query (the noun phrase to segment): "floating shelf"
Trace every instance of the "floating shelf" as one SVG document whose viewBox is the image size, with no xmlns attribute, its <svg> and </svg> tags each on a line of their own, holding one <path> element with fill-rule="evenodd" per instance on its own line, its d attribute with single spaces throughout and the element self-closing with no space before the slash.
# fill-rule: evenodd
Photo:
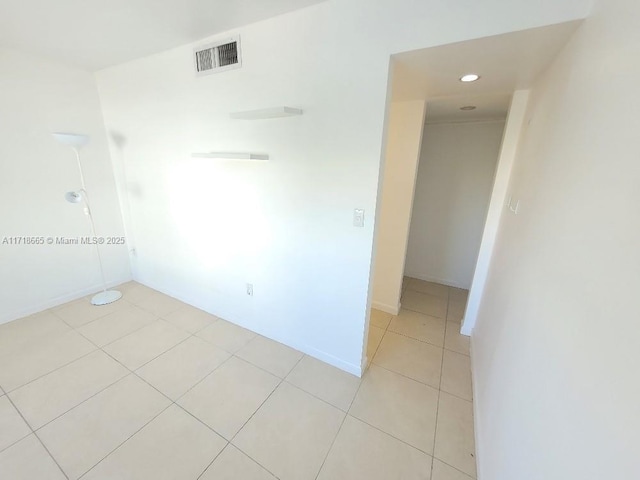
<svg viewBox="0 0 640 480">
<path fill-rule="evenodd" d="M 261 161 L 269 160 L 269 155 L 267 154 L 248 153 L 238 152 L 206 152 L 202 153 L 193 153 L 190 155 L 194 158 L 212 158 L 217 159 L 240 160 L 263 160 Z"/>
<path fill-rule="evenodd" d="M 238 112 L 234 112 L 230 114 L 230 118 L 235 119 L 253 120 L 294 116 L 298 116 L 303 114 L 303 110 L 290 107 L 283 106 L 281 107 L 276 107 L 263 109 Z"/>
</svg>

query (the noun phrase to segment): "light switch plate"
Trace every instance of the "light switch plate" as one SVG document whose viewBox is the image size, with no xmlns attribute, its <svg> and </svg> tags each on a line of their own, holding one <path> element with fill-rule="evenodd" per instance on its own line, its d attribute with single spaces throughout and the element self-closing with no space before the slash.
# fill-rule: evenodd
<svg viewBox="0 0 640 480">
<path fill-rule="evenodd" d="M 353 226 L 356 227 L 364 227 L 364 209 L 356 209 L 354 210 L 353 221 Z"/>
</svg>

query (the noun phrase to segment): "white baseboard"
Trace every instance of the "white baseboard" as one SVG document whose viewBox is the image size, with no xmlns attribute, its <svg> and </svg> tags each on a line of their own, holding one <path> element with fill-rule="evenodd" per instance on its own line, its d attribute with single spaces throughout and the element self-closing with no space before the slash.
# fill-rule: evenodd
<svg viewBox="0 0 640 480">
<path fill-rule="evenodd" d="M 399 312 L 401 307 L 401 304 L 399 303 L 395 306 L 393 306 L 379 302 L 373 300 L 372 304 L 372 308 L 394 315 L 398 315 Z"/>
<path fill-rule="evenodd" d="M 452 287 L 457 288 L 468 290 L 470 287 L 459 282 L 454 281 L 423 274 L 410 272 L 405 272 L 404 275 L 405 276 L 429 282 L 436 283 Z"/>
<path fill-rule="evenodd" d="M 21 318 L 44 311 L 45 310 L 76 300 L 91 294 L 99 292 L 103 288 L 102 285 L 94 285 L 89 287 L 49 299 L 23 309 L 17 310 L 10 312 L 0 314 L 0 324 L 6 323 Z M 129 277 L 113 281 L 107 283 L 107 287 L 110 288 L 132 280 Z"/>
<path fill-rule="evenodd" d="M 477 379 L 474 358 L 474 337 L 472 336 L 470 340 L 471 375 L 472 385 L 472 403 L 474 427 L 474 431 L 475 449 L 476 453 L 475 457 L 476 465 L 476 479 L 481 480 L 484 478 L 482 474 L 481 461 L 482 446 L 480 443 L 480 437 L 479 433 L 481 430 L 479 410 L 478 404 L 479 400 L 477 384 Z"/>
<path fill-rule="evenodd" d="M 472 328 L 469 324 L 471 322 L 464 322 L 465 318 L 463 317 L 461 324 L 461 334 L 464 335 L 471 337 L 473 329 Z"/>
<path fill-rule="evenodd" d="M 229 322 L 235 324 L 295 349 L 326 363 L 361 378 L 363 370 L 361 365 L 347 362 L 333 355 L 303 343 L 273 333 L 267 329 L 263 329 L 257 330 L 254 325 L 250 325 L 240 319 L 228 318 L 223 319 Z M 177 299 L 194 307 L 207 311 L 203 306 L 170 289 L 162 288 L 153 282 L 142 281 L 134 278 L 135 281 L 141 284 Z M 222 318 L 216 312 L 207 312 Z"/>
</svg>

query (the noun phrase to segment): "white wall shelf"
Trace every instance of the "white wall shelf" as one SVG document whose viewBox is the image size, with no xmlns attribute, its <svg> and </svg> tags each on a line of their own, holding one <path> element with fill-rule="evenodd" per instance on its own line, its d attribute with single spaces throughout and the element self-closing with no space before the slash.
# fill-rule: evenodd
<svg viewBox="0 0 640 480">
<path fill-rule="evenodd" d="M 267 154 L 248 153 L 242 152 L 204 152 L 200 153 L 193 153 L 190 155 L 194 158 L 209 158 L 216 159 L 239 160 L 257 160 L 264 161 L 269 160 L 269 155 Z"/>
<path fill-rule="evenodd" d="M 295 116 L 299 116 L 303 114 L 303 110 L 291 107 L 281 106 L 282 107 L 277 107 L 262 109 L 230 113 L 230 118 L 235 119 L 251 120 L 275 118 Z"/>
</svg>

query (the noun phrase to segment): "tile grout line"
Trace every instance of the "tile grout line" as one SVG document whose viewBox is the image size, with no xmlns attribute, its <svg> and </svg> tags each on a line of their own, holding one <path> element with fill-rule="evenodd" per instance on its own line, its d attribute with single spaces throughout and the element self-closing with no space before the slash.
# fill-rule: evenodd
<svg viewBox="0 0 640 480">
<path fill-rule="evenodd" d="M 168 352 L 190 338 L 195 337 L 206 342 L 208 344 L 213 346 L 214 345 L 201 338 L 196 336 L 196 334 L 188 331 L 189 336 L 177 344 L 168 349 L 134 370 L 132 370 L 100 347 L 97 348 L 121 365 L 132 374 L 148 385 L 171 402 L 168 406 L 147 422 L 143 426 L 122 442 L 88 470 L 82 474 L 80 478 L 85 475 L 112 454 L 134 436 L 148 425 L 160 415 L 169 408 L 174 405 L 179 408 L 228 443 L 222 450 L 232 442 L 228 440 L 222 435 L 183 407 L 175 401 L 139 375 L 137 373 L 138 370 L 149 363 Z M 239 357 L 232 353 L 225 350 L 220 347 L 216 346 L 227 353 L 231 353 L 229 357 L 195 384 L 177 399 L 178 400 L 191 390 L 198 384 L 202 382 L 231 358 L 234 357 L 253 365 L 252 363 Z M 238 433 L 261 407 L 276 389 L 284 382 L 284 378 L 282 378 L 278 384 L 265 400 L 249 419 L 245 423 L 236 434 Z M 199 478 L 204 474 L 209 467 L 221 453 L 222 451 L 218 453 L 218 454 L 198 477 Z M 249 458 L 270 473 L 273 473 L 244 452 L 243 453 Z M 281 378 L 279 377 L 255 365 L 254 366 L 277 378 Z M 293 370 L 304 357 L 304 353 L 300 359 L 299 359 L 291 370 Z M 158 318 L 170 323 L 168 320 L 158 317 Z M 232 444 L 233 446 L 241 451 L 238 447 Z M 87 339 L 92 344 L 91 340 Z M 119 382 L 122 378 L 118 380 Z M 75 406 L 81 405 L 79 404 Z"/>
<path fill-rule="evenodd" d="M 439 345 L 428 341 L 419 339 L 403 333 L 392 330 L 387 329 L 385 332 L 387 331 L 394 334 L 398 335 L 432 346 L 450 351 L 465 356 L 470 357 L 470 355 L 448 348 L 444 345 L 446 338 L 446 324 L 445 327 L 443 342 L 443 345 Z"/>
<path fill-rule="evenodd" d="M 207 326 L 195 333 L 188 331 L 186 331 L 189 335 L 183 340 L 158 355 L 139 367 L 135 370 L 132 370 L 110 354 L 101 347 L 97 346 L 94 342 L 87 338 L 79 332 L 78 333 L 98 348 L 94 351 L 100 350 L 115 361 L 121 365 L 129 372 L 135 376 L 155 390 L 170 401 L 169 405 L 128 437 L 78 478 L 80 478 L 87 474 L 87 473 L 101 463 L 134 436 L 148 425 L 160 415 L 169 408 L 174 405 L 195 419 L 200 423 L 224 440 L 227 441 L 227 445 L 222 449 L 224 450 L 230 443 L 236 448 L 241 451 L 236 445 L 234 445 L 223 436 L 183 407 L 151 384 L 145 379 L 141 377 L 137 374 L 137 370 L 163 355 L 187 340 L 192 337 L 196 337 L 204 341 L 208 344 L 225 351 L 220 347 L 212 344 L 201 338 L 195 334 L 202 330 L 210 325 Z M 176 400 L 178 400 L 209 376 L 230 359 L 230 358 L 235 357 L 248 363 L 270 374 L 279 379 L 279 377 L 252 363 L 237 356 L 233 353 L 226 351 L 230 356 L 223 362 L 215 368 L 183 394 Z M 280 378 L 280 382 L 244 424 L 232 439 L 237 435 L 240 431 L 249 421 L 275 391 L 285 380 L 285 378 Z M 273 473 L 250 456 L 243 452 L 249 458 L 270 473 Z M 200 475 L 198 478 L 202 476 L 219 455 L 222 451 L 216 456 Z M 171 324 L 177 328 L 181 328 L 174 325 L 169 321 L 160 316 L 156 316 L 156 320 L 160 319 Z M 290 371 L 292 371 L 305 356 L 303 353 L 301 357 L 296 363 Z M 66 412 L 67 413 L 88 400 L 87 398 L 85 400 Z M 110 385 L 111 386 L 129 375 L 127 375 Z M 88 398 L 96 396 L 99 392 Z M 124 336 L 126 336 L 135 332 L 131 332 Z M 256 334 L 255 338 L 260 334 Z M 100 391 L 102 392 L 108 387 Z M 108 343 L 105 347 L 109 345 Z"/>
<path fill-rule="evenodd" d="M 51 312 L 52 314 L 72 330 L 97 348 L 72 360 L 62 365 L 27 382 L 7 391 L 3 390 L 5 394 L 11 393 L 42 378 L 74 363 L 99 350 L 104 351 L 102 347 L 98 345 L 80 332 L 77 330 L 95 321 L 100 320 L 113 313 L 118 313 L 116 312 L 111 312 L 84 324 L 74 327 L 68 324 L 64 319 L 60 317 L 51 309 L 47 309 L 42 312 Z M 114 340 L 103 346 L 106 346 L 131 334 L 147 326 L 145 325 Z M 70 332 L 62 332 L 61 335 L 63 335 Z M 133 306 L 137 306 L 128 302 L 126 302 Z M 156 320 L 161 319 L 159 316 Z"/>
<path fill-rule="evenodd" d="M 405 445 L 410 447 L 432 458 L 436 458 L 432 454 L 427 451 L 423 450 L 420 448 L 384 430 L 377 426 L 370 423 L 355 415 L 351 414 L 347 414 L 347 416 L 351 417 L 390 437 Z"/>
<path fill-rule="evenodd" d="M 170 401 L 169 405 L 119 445 L 88 470 L 81 475 L 83 476 L 106 458 L 134 435 L 147 425 L 168 408 L 174 404 L 184 410 L 171 399 L 133 371 L 119 361 L 94 342 L 77 330 L 93 322 L 104 318 L 113 313 L 118 311 L 110 312 L 82 325 L 73 326 L 68 323 L 52 309 L 45 309 L 43 312 L 47 311 L 62 322 L 73 331 L 93 345 L 95 349 L 83 355 L 25 383 L 15 388 L 8 392 L 2 389 L 2 391 L 31 431 L 56 464 L 65 477 L 69 478 L 37 433 L 40 430 L 57 419 L 101 393 L 121 380 L 132 374 L 150 386 Z M 35 381 L 55 372 L 75 362 L 80 360 L 97 351 L 101 351 L 126 369 L 129 373 L 84 400 L 63 413 L 34 430 L 10 397 L 9 393 L 13 392 Z M 188 331 L 187 332 L 189 335 L 183 340 L 155 357 L 139 367 L 140 368 L 150 362 L 187 340 L 196 335 Z M 177 328 L 184 330 L 174 325 L 169 321 L 163 318 L 158 315 L 130 302 L 125 300 L 128 305 L 137 307 L 155 316 L 155 321 L 161 319 L 166 322 Z M 103 346 L 106 346 L 145 327 L 146 325 L 129 333 Z M 19 442 L 28 436 L 28 434 L 10 445 L 0 450 L 3 451 Z M 74 302 L 84 299 L 86 297 L 82 297 Z M 62 332 L 63 335 L 69 332 Z M 217 434 L 214 430 L 207 426 L 209 428 Z"/>
<path fill-rule="evenodd" d="M 103 349 L 98 347 L 102 352 L 124 367 L 130 373 L 124 377 L 125 378 L 130 375 L 133 375 L 155 390 L 170 402 L 167 406 L 145 423 L 128 437 L 120 443 L 112 450 L 110 451 L 102 458 L 81 475 L 78 477 L 79 479 L 86 475 L 90 471 L 105 460 L 129 440 L 143 429 L 173 405 L 176 405 L 181 408 L 179 405 L 166 395 L 137 374 L 135 370 L 132 370 Z M 191 333 L 185 339 L 152 359 L 148 362 L 152 361 L 193 336 Z M 142 368 L 146 363 L 138 367 L 138 368 Z M 81 402 L 81 404 L 88 400 Z"/>
<path fill-rule="evenodd" d="M 79 403 L 73 406 L 67 410 L 53 418 L 49 420 L 45 423 L 33 430 L 35 432 L 39 431 L 59 418 L 70 412 L 72 410 L 86 402 L 92 398 L 96 396 L 117 383 L 124 378 L 129 375 L 129 372 L 98 391 Z"/>
<path fill-rule="evenodd" d="M 476 480 L 476 477 L 470 475 L 456 467 L 439 458 L 434 456 L 433 458 L 446 465 L 452 469 L 468 478 L 470 480 Z"/>
<path fill-rule="evenodd" d="M 368 363 L 359 382 L 358 387 L 350 402 L 344 417 L 336 434 L 329 448 L 315 477 L 315 480 L 317 480 L 325 464 L 327 459 L 333 448 L 336 440 L 340 433 L 345 422 L 347 417 L 351 415 L 349 413 L 356 398 L 361 388 L 363 382 L 363 378 L 370 365 L 373 363 L 373 358 L 377 352 L 379 346 L 382 342 L 382 337 L 371 359 Z M 386 333 L 387 329 L 385 327 L 385 331 L 383 334 L 383 338 Z M 387 327 L 392 322 L 388 322 Z"/>
<path fill-rule="evenodd" d="M 109 315 L 118 311 L 116 310 L 106 313 L 80 325 L 75 326 L 70 324 L 70 323 L 57 313 L 57 309 L 54 308 L 46 309 L 43 312 L 47 311 L 51 313 L 64 323 L 66 325 L 72 329 L 75 330 L 85 325 L 87 325 L 96 321 L 104 318 Z M 60 307 L 64 308 L 65 303 L 60 306 Z M 130 302 L 126 301 L 125 302 L 130 305 Z M 86 297 L 81 297 L 84 298 Z M 71 303 L 73 302 L 68 302 Z"/>
<path fill-rule="evenodd" d="M 196 480 L 199 480 L 213 464 L 218 458 L 231 444 L 226 438 L 222 437 L 227 442 L 225 446 L 215 456 L 207 465 L 204 469 L 196 478 Z"/>
<path fill-rule="evenodd" d="M 170 403 L 147 422 L 134 432 L 106 455 L 96 463 L 78 477 L 79 480 L 96 467 L 105 460 L 129 440 L 133 437 L 167 410 L 174 404 Z"/>
<path fill-rule="evenodd" d="M 433 458 L 435 458 L 437 437 L 438 429 L 438 421 L 441 391 L 442 378 L 444 367 L 444 349 L 443 347 L 441 362 L 441 367 L 437 398 L 436 410 L 434 431 L 433 440 L 432 460 L 431 465 L 431 470 L 430 477 L 434 476 L 433 475 L 433 467 L 434 463 Z M 447 288 L 447 299 L 445 315 L 445 343 L 446 341 L 446 319 L 448 315 L 450 294 L 450 290 Z"/>
<path fill-rule="evenodd" d="M 246 452 L 233 442 L 237 436 L 271 397 L 280 386 L 286 380 L 283 377 L 278 384 L 269 394 L 260 405 L 242 425 L 229 441 L 229 444 L 233 445 L 236 448 L 275 477 L 279 478 L 278 476 L 259 462 Z M 296 363 L 292 368 L 289 373 L 295 369 L 304 357 L 304 353 L 302 356 Z"/>
<path fill-rule="evenodd" d="M 98 346 L 97 348 L 76 358 L 76 359 L 70 361 L 52 370 L 33 379 L 10 390 L 6 390 L 5 394 L 13 393 L 21 388 L 26 386 L 40 379 L 61 369 L 66 367 L 75 362 L 82 359 L 91 354 L 96 352 L 99 348 Z"/>
<path fill-rule="evenodd" d="M 441 391 L 457 398 L 464 401 L 469 402 L 473 401 L 453 393 L 449 392 L 445 390 L 441 390 L 440 388 L 424 382 L 408 376 L 399 372 L 395 371 L 376 363 L 371 362 L 373 365 L 386 371 L 400 376 L 407 379 L 418 383 L 424 386 L 430 387 L 435 390 Z M 442 371 L 440 375 L 442 377 Z"/>
<path fill-rule="evenodd" d="M 339 427 L 329 447 L 315 476 L 314 479 L 317 480 L 332 450 L 339 435 L 346 420 L 348 416 L 347 412 L 343 417 Z"/>
<path fill-rule="evenodd" d="M 270 374 L 277 378 L 278 376 L 266 370 L 258 365 L 253 364 L 252 362 L 236 355 L 237 354 L 226 351 L 230 356 L 217 366 L 210 372 L 192 386 L 174 401 L 143 378 L 138 375 L 137 371 L 154 360 L 177 347 L 179 345 L 193 337 L 197 338 L 204 341 L 208 344 L 225 351 L 225 350 L 217 345 L 211 343 L 196 335 L 211 325 L 217 322 L 217 320 L 209 324 L 194 332 L 187 330 L 188 336 L 181 341 L 169 348 L 134 370 L 132 370 L 113 357 L 101 347 L 96 345 L 77 330 L 93 322 L 104 318 L 109 315 L 118 312 L 116 311 L 105 315 L 85 324 L 75 327 L 70 326 L 61 318 L 54 314 L 58 318 L 84 338 L 97 347 L 96 349 L 88 353 L 37 378 L 40 378 L 54 372 L 99 350 L 107 355 L 126 369 L 129 373 L 134 375 L 170 401 L 169 405 L 141 427 L 135 432 L 121 443 L 82 475 L 83 476 L 104 460 L 123 445 L 130 439 L 143 429 L 165 411 L 173 405 L 175 405 L 182 410 L 225 440 L 225 438 L 194 415 L 189 412 L 176 402 L 212 374 L 219 368 L 227 362 L 230 358 L 235 357 L 252 365 L 257 368 Z M 271 473 L 271 472 L 245 452 L 232 443 L 239 433 L 271 397 L 276 390 L 285 382 L 289 385 L 338 410 L 345 414 L 334 438 L 317 473 L 316 478 L 318 477 L 328 457 L 343 426 L 347 416 L 351 415 L 353 418 L 357 418 L 349 413 L 362 385 L 362 378 L 346 412 L 340 408 L 295 385 L 290 383 L 287 379 L 290 374 L 298 365 L 302 361 L 306 355 L 302 354 L 301 358 L 295 364 L 284 377 L 280 378 L 277 385 L 248 419 L 243 424 L 232 438 L 225 446 L 214 458 L 198 477 L 199 478 L 206 472 L 215 461 L 221 453 L 231 445 L 239 450 L 255 463 Z M 155 317 L 154 321 L 162 320 L 181 330 L 185 330 L 185 329 L 174 324 L 169 320 L 146 309 L 135 304 L 130 304 L 131 306 L 139 308 L 150 313 Z M 373 364 L 373 359 L 377 353 L 384 338 L 389 329 L 391 321 L 388 322 L 381 339 L 372 356 L 372 359 L 365 368 L 365 373 L 371 364 Z M 56 419 L 62 416 L 81 404 L 100 393 L 124 378 L 129 375 L 125 375 L 93 395 L 79 404 L 73 407 L 57 417 Z M 407 445 L 420 451 L 420 450 L 406 442 L 405 442 L 374 426 L 367 423 L 360 419 L 358 420 L 393 438 Z M 141 329 L 145 327 L 143 326 L 138 329 L 128 333 L 104 346 L 104 347 Z M 66 475 L 53 456 L 43 444 L 44 447 L 66 477 Z M 27 423 L 40 442 L 43 443 L 28 423 Z M 444 319 L 445 323 L 445 336 L 446 334 L 447 319 L 446 321 L 446 314 Z M 414 338 L 401 333 L 393 332 L 407 337 L 412 339 Z M 441 365 L 440 380 L 440 387 L 442 380 L 442 367 Z M 444 347 L 439 347 L 436 345 L 431 344 L 439 348 L 443 348 L 443 358 L 444 356 L 444 349 L 449 350 Z M 22 385 L 14 390 L 34 381 L 38 379 L 34 379 L 26 384 Z M 450 394 L 463 400 L 468 401 L 454 394 Z M 448 298 L 447 303 L 447 313 L 448 315 L 449 300 Z M 405 377 L 420 383 L 423 383 L 409 377 Z M 437 425 L 437 409 L 436 411 L 436 427 Z M 430 343 L 415 339 L 415 340 L 430 344 Z M 169 313 L 170 313 L 180 310 L 179 308 Z M 455 353 L 462 354 L 453 350 L 450 350 Z M 385 368 L 375 364 L 380 368 Z M 393 372 L 399 375 L 404 376 L 404 375 Z M 438 401 L 440 396 L 438 392 Z M 44 425 L 38 428 L 44 428 Z M 432 471 L 433 469 L 433 461 L 432 462 Z M 256 334 L 255 338 L 260 334 Z M 440 393 L 440 388 L 437 389 Z M 54 419 L 47 423 L 47 424 L 54 420 Z M 435 437 L 434 439 L 434 446 L 435 444 Z M 433 459 L 435 456 L 431 455 Z M 432 387 L 430 385 L 423 384 Z"/>
<path fill-rule="evenodd" d="M 7 394 L 7 398 L 13 407 L 18 413 L 27 426 L 38 441 L 62 473 L 66 479 L 70 479 L 66 473 L 52 454 L 42 440 L 37 434 L 37 433 L 30 424 L 19 409 L 17 407 L 11 398 Z M 21 440 L 29 436 L 27 435 L 19 440 Z M 15 445 L 16 441 L 13 445 Z"/>
<path fill-rule="evenodd" d="M 155 416 L 141 426 L 141 427 L 119 444 L 105 456 L 93 465 L 78 478 L 81 478 L 103 461 L 130 439 L 170 407 L 176 403 L 170 398 L 137 374 L 134 370 L 132 370 L 110 354 L 101 347 L 97 346 L 94 342 L 87 338 L 79 332 L 76 332 L 98 348 L 96 351 L 99 350 L 126 369 L 129 373 L 104 389 L 81 402 L 66 412 L 67 413 L 91 399 L 128 376 L 133 375 L 148 385 L 170 401 L 170 403 Z M 190 333 L 186 338 L 177 344 L 150 360 L 152 361 L 181 343 L 194 336 Z M 141 368 L 147 363 L 145 363 L 138 368 Z M 56 417 L 56 419 L 61 417 L 65 414 Z"/>
</svg>

